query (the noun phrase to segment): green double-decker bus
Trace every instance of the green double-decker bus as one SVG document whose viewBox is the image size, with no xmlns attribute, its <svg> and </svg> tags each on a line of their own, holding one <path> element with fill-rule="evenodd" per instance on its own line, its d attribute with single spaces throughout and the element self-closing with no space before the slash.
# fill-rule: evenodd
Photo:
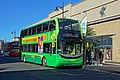
<svg viewBox="0 0 120 80">
<path fill-rule="evenodd" d="M 83 64 L 83 54 L 82 50 L 83 46 L 82 41 L 82 32 L 78 21 L 77 20 L 61 18 L 52 18 L 54 19 L 47 20 L 43 22 L 39 22 L 28 27 L 22 30 L 21 31 L 20 38 L 20 42 L 21 46 L 20 53 L 21 60 L 25 61 L 34 63 L 41 64 L 44 66 L 60 67 L 67 66 L 82 66 Z"/>
</svg>

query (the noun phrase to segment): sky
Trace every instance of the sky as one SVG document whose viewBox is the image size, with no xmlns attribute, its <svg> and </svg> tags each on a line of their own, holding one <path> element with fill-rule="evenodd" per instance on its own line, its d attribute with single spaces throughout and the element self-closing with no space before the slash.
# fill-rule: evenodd
<svg viewBox="0 0 120 80">
<path fill-rule="evenodd" d="M 16 31 L 16 36 L 19 37 L 20 33 L 20 31 L 31 24 L 32 24 L 38 21 L 48 17 L 48 14 L 55 10 L 56 7 L 58 6 L 62 6 L 64 1 L 65 6 L 66 5 L 70 3 L 76 4 L 81 1 L 79 0 L 0 0 L 0 40 L 11 41 L 14 36 L 14 34 L 11 34 L 11 32 Z"/>
</svg>

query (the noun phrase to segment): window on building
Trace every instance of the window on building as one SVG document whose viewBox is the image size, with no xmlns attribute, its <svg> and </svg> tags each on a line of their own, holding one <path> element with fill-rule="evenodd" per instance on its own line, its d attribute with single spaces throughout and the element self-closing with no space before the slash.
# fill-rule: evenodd
<svg viewBox="0 0 120 80">
<path fill-rule="evenodd" d="M 109 39 L 106 39 L 102 41 L 99 42 L 100 45 L 112 45 L 112 38 L 107 38 Z"/>
</svg>

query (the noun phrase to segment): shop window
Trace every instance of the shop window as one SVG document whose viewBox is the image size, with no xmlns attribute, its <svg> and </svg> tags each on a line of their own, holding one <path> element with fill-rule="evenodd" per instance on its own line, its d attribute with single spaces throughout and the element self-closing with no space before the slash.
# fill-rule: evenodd
<svg viewBox="0 0 120 80">
<path fill-rule="evenodd" d="M 109 39 L 106 39 L 102 41 L 99 42 L 100 45 L 112 45 L 112 38 L 107 38 Z"/>
</svg>

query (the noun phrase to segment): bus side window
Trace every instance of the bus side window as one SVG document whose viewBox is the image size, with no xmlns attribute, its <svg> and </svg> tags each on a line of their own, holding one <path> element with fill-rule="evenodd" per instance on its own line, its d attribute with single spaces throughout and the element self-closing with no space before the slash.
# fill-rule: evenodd
<svg viewBox="0 0 120 80">
<path fill-rule="evenodd" d="M 22 29 L 20 36 L 20 37 L 24 37 L 24 31 Z"/>
<path fill-rule="evenodd" d="M 55 54 L 56 47 L 54 43 L 54 48 L 52 44 L 53 43 L 44 43 L 43 47 L 44 49 L 43 48 L 43 53 L 51 53 Z"/>
<path fill-rule="evenodd" d="M 50 31 L 55 30 L 56 25 L 55 22 L 56 21 L 53 21 L 49 22 L 50 29 L 49 27 Z"/>
<path fill-rule="evenodd" d="M 35 44 L 35 52 L 38 52 L 38 44 Z"/>
<path fill-rule="evenodd" d="M 27 52 L 30 52 L 31 50 L 30 45 L 28 45 L 27 48 Z"/>
<path fill-rule="evenodd" d="M 32 35 L 35 34 L 36 34 L 36 26 L 32 27 Z"/>
<path fill-rule="evenodd" d="M 42 31 L 42 25 L 41 24 L 37 26 L 37 33 L 41 33 Z"/>
<path fill-rule="evenodd" d="M 30 48 L 31 51 L 29 52 L 35 52 L 35 44 L 31 44 L 30 46 L 31 50 Z"/>
<path fill-rule="evenodd" d="M 27 33 L 28 29 L 25 29 L 23 33 L 25 37 L 26 35 L 27 37 Z"/>
<path fill-rule="evenodd" d="M 27 52 L 28 50 L 27 49 L 27 45 L 22 45 L 22 50 L 23 52 Z"/>
<path fill-rule="evenodd" d="M 48 31 L 48 27 L 49 23 L 44 23 L 43 26 L 43 32 L 47 32 Z"/>
<path fill-rule="evenodd" d="M 32 28 L 29 28 L 28 31 L 28 36 L 31 35 L 32 31 Z"/>
<path fill-rule="evenodd" d="M 49 43 L 44 43 L 43 48 L 43 53 L 49 53 Z"/>
<path fill-rule="evenodd" d="M 49 43 L 49 53 L 52 53 L 52 43 Z"/>
<path fill-rule="evenodd" d="M 56 43 L 54 42 L 50 43 L 52 44 L 52 51 L 51 51 L 54 55 L 56 52 Z"/>
<path fill-rule="evenodd" d="M 25 52 L 38 52 L 38 44 L 31 44 L 27 45 L 22 45 L 22 51 Z"/>
</svg>

